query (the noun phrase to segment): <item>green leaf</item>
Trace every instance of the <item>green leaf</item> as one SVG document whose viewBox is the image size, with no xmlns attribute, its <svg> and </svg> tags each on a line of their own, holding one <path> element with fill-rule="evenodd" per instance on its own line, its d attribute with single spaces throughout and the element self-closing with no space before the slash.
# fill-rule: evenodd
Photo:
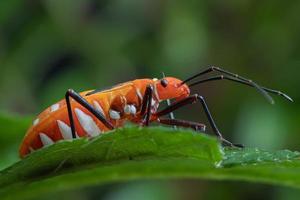
<svg viewBox="0 0 300 200">
<path fill-rule="evenodd" d="M 38 150 L 12 166 L 0 172 L 0 196 L 4 199 L 27 199 L 47 193 L 82 187 L 90 185 L 105 184 L 117 181 L 126 181 L 140 179 L 185 178 L 199 178 L 223 180 L 243 180 L 300 187 L 300 171 L 299 153 L 288 151 L 269 152 L 256 149 L 223 149 L 216 139 L 203 134 L 187 130 L 175 130 L 158 127 L 152 128 L 127 127 L 105 134 L 91 140 L 83 139 L 72 141 L 63 141 L 44 149 Z"/>
<path fill-rule="evenodd" d="M 256 149 L 258 148 L 246 148 L 244 149 L 235 150 L 229 149 L 225 149 L 225 155 L 221 164 L 223 168 L 217 169 L 214 173 L 217 179 L 240 180 L 265 183 L 279 185 L 288 186 L 296 188 L 300 188 L 300 173 L 299 175 L 300 167 L 300 153 L 287 150 L 283 150 L 272 152 Z"/>
<path fill-rule="evenodd" d="M 176 172 L 176 168 L 184 169 L 184 163 L 191 163 L 196 166 L 209 169 L 213 167 L 222 160 L 222 152 L 216 139 L 191 131 L 174 131 L 173 129 L 157 128 L 146 128 L 132 127 L 118 129 L 110 133 L 104 134 L 92 140 L 82 139 L 71 141 L 58 142 L 54 145 L 35 152 L 21 161 L 10 167 L 2 171 L 0 175 L 0 197 L 8 197 L 23 198 L 54 190 L 78 187 L 95 183 L 109 182 L 115 180 L 129 180 L 133 178 L 151 177 L 153 175 L 159 177 L 164 177 L 168 174 L 162 171 Z M 14 189 L 18 189 L 19 193 L 13 193 Z"/>
</svg>

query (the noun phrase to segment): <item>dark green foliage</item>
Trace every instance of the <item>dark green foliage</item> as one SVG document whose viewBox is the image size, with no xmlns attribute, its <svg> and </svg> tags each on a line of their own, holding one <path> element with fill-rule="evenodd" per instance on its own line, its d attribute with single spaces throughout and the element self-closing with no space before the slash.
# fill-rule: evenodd
<svg viewBox="0 0 300 200">
<path fill-rule="evenodd" d="M 117 181 L 126 181 L 140 179 L 195 178 L 238 180 L 244 180 L 300 187 L 300 177 L 298 173 L 300 169 L 299 153 L 287 151 L 269 152 L 256 149 L 227 149 L 223 150 L 216 139 L 205 135 L 187 130 L 175 130 L 158 127 L 152 128 L 127 127 L 100 136 L 92 140 L 80 139 L 72 142 L 68 141 L 60 142 L 50 147 L 35 152 L 29 156 L 1 172 L 0 179 L 0 195 L 4 198 L 17 199 L 34 197 L 40 194 L 98 184 L 105 184 Z"/>
</svg>

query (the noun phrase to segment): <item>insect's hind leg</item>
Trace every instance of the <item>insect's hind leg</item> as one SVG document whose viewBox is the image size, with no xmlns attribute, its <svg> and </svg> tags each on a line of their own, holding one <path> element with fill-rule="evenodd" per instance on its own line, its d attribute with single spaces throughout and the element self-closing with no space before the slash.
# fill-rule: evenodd
<svg viewBox="0 0 300 200">
<path fill-rule="evenodd" d="M 76 138 L 76 134 L 74 122 L 74 118 L 73 117 L 71 104 L 70 97 L 71 97 L 77 102 L 84 107 L 90 112 L 99 120 L 108 128 L 110 129 L 114 129 L 114 127 L 105 117 L 105 116 L 93 107 L 79 94 L 73 90 L 69 88 L 65 95 L 66 105 L 67 103 L 68 116 L 69 118 L 72 135 L 73 138 Z"/>
</svg>

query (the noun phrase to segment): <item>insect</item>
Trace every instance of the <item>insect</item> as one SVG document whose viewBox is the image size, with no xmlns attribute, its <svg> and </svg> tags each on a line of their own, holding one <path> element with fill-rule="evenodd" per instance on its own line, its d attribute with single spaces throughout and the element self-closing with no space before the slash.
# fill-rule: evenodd
<svg viewBox="0 0 300 200">
<path fill-rule="evenodd" d="M 163 117 L 186 105 L 199 102 L 204 110 L 209 123 L 214 133 L 224 145 L 235 146 L 239 146 L 232 143 L 225 139 L 219 130 L 210 112 L 204 97 L 198 94 L 190 94 L 190 88 L 199 84 L 206 82 L 218 80 L 229 80 L 250 86 L 255 88 L 272 103 L 274 102 L 269 93 L 280 95 L 290 101 L 294 101 L 289 96 L 279 91 L 263 87 L 250 80 L 225 70 L 218 67 L 210 67 L 183 81 L 173 77 L 165 77 L 161 79 L 138 79 L 120 84 L 106 90 L 92 90 L 78 93 L 70 89 L 66 92 L 64 99 L 54 104 L 45 110 L 34 120 L 32 125 L 27 132 L 20 147 L 19 153 L 21 158 L 34 151 L 43 147 L 48 146 L 60 140 L 70 140 L 81 137 L 93 137 L 113 129 L 123 126 L 126 120 L 143 126 L 147 126 L 152 122 L 180 127 L 187 127 L 199 131 L 204 132 L 206 128 L 205 124 L 166 117 Z M 175 101 L 165 108 L 158 110 L 161 101 L 172 99 Z M 195 79 L 214 71 L 220 73 L 219 75 L 195 81 Z"/>
</svg>

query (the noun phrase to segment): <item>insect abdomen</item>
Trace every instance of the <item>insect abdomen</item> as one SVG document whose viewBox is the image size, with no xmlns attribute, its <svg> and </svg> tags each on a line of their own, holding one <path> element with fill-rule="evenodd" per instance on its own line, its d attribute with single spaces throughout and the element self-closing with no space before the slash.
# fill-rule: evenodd
<svg viewBox="0 0 300 200">
<path fill-rule="evenodd" d="M 48 108 L 38 116 L 27 132 L 19 151 L 21 158 L 33 151 L 52 144 L 60 140 L 68 140 L 73 139 L 67 109 L 66 101 L 62 100 Z M 90 90 L 79 94 L 86 99 L 86 101 L 105 116 L 108 121 L 116 127 L 121 127 L 126 119 L 133 121 L 133 119 L 140 108 L 140 106 L 142 99 L 142 93 L 145 92 L 134 87 L 132 83 L 126 83 L 115 87 L 110 90 L 107 90 L 90 94 Z M 86 136 L 90 137 L 94 137 L 109 130 L 106 126 L 93 115 L 85 108 L 75 101 L 71 100 L 73 118 L 77 137 L 82 137 Z"/>
<path fill-rule="evenodd" d="M 42 148 L 42 147 L 50 145 L 60 140 L 68 140 L 72 139 L 72 135 L 65 99 L 52 106 L 48 108 L 43 112 L 34 120 L 33 125 L 29 129 L 26 134 L 22 144 L 19 152 L 21 157 L 23 157 L 32 151 Z M 75 128 L 77 137 L 82 137 L 86 136 L 90 137 L 94 137 L 98 135 L 103 132 L 110 130 L 106 127 L 95 117 L 92 114 L 79 104 L 75 102 L 72 102 L 72 110 L 74 121 Z M 96 100 L 90 99 L 92 105 L 106 116 L 107 116 L 107 109 L 105 109 L 105 104 L 100 100 Z"/>
</svg>

